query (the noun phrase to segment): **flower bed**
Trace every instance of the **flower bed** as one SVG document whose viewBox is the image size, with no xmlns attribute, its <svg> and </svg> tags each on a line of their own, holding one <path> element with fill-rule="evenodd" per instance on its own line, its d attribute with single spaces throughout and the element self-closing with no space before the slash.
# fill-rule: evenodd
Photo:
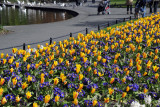
<svg viewBox="0 0 160 107">
<path fill-rule="evenodd" d="M 115 104 L 119 105 L 137 107 L 143 104 L 157 106 L 160 104 L 160 80 L 159 76 L 160 72 L 160 28 L 159 26 L 160 14 L 156 15 L 153 15 L 149 17 L 139 19 L 136 21 L 129 23 L 123 26 L 118 26 L 115 28 L 108 28 L 96 33 L 92 31 L 88 35 L 78 34 L 77 38 L 72 37 L 67 40 L 61 41 L 57 43 L 55 42 L 49 46 L 47 42 L 45 47 L 38 45 L 36 49 L 31 49 L 29 45 L 27 51 L 13 48 L 13 54 L 5 55 L 1 52 L 0 71 L 0 94 L 1 106 L 31 106 L 35 107 L 50 106 L 78 107 L 79 106 L 83 107 L 102 106 L 111 106 Z"/>
</svg>

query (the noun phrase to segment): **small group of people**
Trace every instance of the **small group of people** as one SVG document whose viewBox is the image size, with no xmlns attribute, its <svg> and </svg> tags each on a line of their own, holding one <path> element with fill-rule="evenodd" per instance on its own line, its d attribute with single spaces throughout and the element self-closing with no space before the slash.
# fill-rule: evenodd
<svg viewBox="0 0 160 107">
<path fill-rule="evenodd" d="M 139 12 L 141 12 L 142 17 L 145 17 L 146 9 L 147 2 L 149 4 L 150 12 L 151 13 L 152 13 L 154 9 L 154 13 L 157 13 L 158 4 L 160 0 L 137 0 L 135 6 L 135 18 L 139 18 Z M 132 10 L 133 0 L 126 0 L 127 10 L 127 14 L 130 14 L 128 13 L 133 14 Z M 152 8 L 153 6 L 154 8 L 155 9 Z"/>
</svg>

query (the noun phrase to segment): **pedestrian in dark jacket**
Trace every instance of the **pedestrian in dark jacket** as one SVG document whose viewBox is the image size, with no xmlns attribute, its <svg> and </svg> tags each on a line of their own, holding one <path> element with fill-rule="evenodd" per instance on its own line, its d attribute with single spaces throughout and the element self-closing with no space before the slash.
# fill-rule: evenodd
<svg viewBox="0 0 160 107">
<path fill-rule="evenodd" d="M 129 8 L 130 10 L 130 14 L 133 14 L 132 11 L 133 0 L 126 0 L 127 10 L 127 14 L 129 14 Z"/>
<path fill-rule="evenodd" d="M 139 18 L 139 10 L 141 13 L 143 18 L 144 16 L 145 18 L 146 10 L 146 0 L 137 0 L 136 4 L 135 5 L 135 18 Z"/>
<path fill-rule="evenodd" d="M 152 0 L 149 2 L 150 12 L 151 14 L 153 12 L 152 9 L 153 11 L 152 7 L 152 5 L 154 9 L 154 13 L 157 13 L 158 4 L 160 0 Z"/>
</svg>

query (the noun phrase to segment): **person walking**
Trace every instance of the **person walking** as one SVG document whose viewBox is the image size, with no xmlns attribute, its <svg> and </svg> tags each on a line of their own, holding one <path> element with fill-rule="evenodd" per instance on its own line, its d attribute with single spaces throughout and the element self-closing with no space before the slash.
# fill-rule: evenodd
<svg viewBox="0 0 160 107">
<path fill-rule="evenodd" d="M 139 18 L 139 10 L 141 13 L 142 17 L 145 17 L 146 11 L 146 0 L 137 0 L 136 4 L 135 5 L 135 18 Z"/>
<path fill-rule="evenodd" d="M 127 14 L 129 14 L 129 10 L 130 10 L 130 14 L 133 14 L 132 11 L 133 0 L 126 0 L 127 10 Z"/>
<path fill-rule="evenodd" d="M 153 12 L 152 9 L 153 11 L 152 7 L 153 5 L 154 9 L 154 13 L 158 13 L 157 12 L 158 5 L 160 0 L 152 0 L 149 2 L 150 12 L 151 14 Z"/>
</svg>

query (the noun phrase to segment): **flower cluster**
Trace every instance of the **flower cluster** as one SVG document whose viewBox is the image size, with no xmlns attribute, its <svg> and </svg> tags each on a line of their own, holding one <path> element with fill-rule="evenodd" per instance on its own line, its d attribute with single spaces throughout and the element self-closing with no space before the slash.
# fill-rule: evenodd
<svg viewBox="0 0 160 107">
<path fill-rule="evenodd" d="M 45 46 L 39 45 L 38 44 L 37 49 L 32 49 L 29 45 L 27 51 L 24 50 L 13 48 L 13 53 L 5 55 L 1 52 L 0 65 L 0 98 L 1 102 L 0 106 L 6 106 L 10 105 L 15 106 L 34 106 L 32 107 L 45 106 L 80 107 L 101 107 L 107 105 L 114 104 L 119 102 L 122 105 L 140 106 L 144 104 L 148 105 L 159 106 L 160 90 L 160 35 L 160 13 L 149 17 L 141 18 L 136 21 L 129 23 L 128 22 L 124 25 L 118 26 L 114 28 L 109 27 L 96 33 L 93 31 L 86 35 L 79 33 L 76 38 L 72 37 L 67 40 L 56 42 L 50 45 L 47 42 Z"/>
</svg>

